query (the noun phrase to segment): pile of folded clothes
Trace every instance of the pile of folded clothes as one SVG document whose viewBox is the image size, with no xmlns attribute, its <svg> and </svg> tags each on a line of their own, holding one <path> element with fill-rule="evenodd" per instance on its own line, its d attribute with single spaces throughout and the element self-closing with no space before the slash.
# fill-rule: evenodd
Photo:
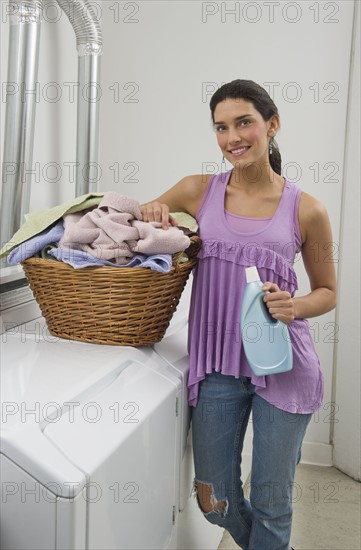
<svg viewBox="0 0 361 550">
<path fill-rule="evenodd" d="M 30 257 L 41 257 L 46 259 L 65 262 L 77 269 L 93 266 L 147 267 L 163 273 L 170 271 L 172 264 L 172 255 L 186 250 L 190 245 L 190 235 L 197 231 L 196 221 L 185 213 L 179 213 L 177 221 L 182 223 L 183 228 L 171 226 L 165 230 L 160 222 L 143 222 L 139 203 L 131 198 L 111 191 L 104 193 L 95 193 L 81 196 L 70 203 L 61 205 L 45 211 L 27 214 L 25 223 L 0 252 L 0 257 L 7 255 L 7 261 L 10 266 L 19 263 Z M 176 219 L 178 215 L 172 214 Z"/>
</svg>

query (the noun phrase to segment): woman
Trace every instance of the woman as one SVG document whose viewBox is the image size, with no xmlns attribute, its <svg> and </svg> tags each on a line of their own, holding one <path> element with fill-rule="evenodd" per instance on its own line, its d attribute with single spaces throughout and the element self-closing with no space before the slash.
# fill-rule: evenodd
<svg viewBox="0 0 361 550">
<path fill-rule="evenodd" d="M 189 403 L 192 407 L 192 430 L 195 472 L 194 488 L 200 508 L 207 520 L 228 530 L 238 545 L 247 550 L 289 550 L 292 516 L 292 487 L 304 435 L 313 413 L 322 405 L 323 377 L 306 318 L 317 316 L 334 309 L 336 301 L 335 271 L 330 251 L 332 236 L 327 212 L 321 203 L 281 176 L 281 157 L 274 139 L 281 124 L 277 108 L 265 90 L 250 80 L 236 80 L 222 86 L 212 97 L 210 103 L 213 124 L 222 154 L 234 167 L 228 172 L 212 176 L 196 175 L 186 177 L 158 198 L 142 206 L 143 220 L 162 221 L 165 228 L 176 222 L 168 212 L 185 211 L 197 219 L 203 245 L 194 275 L 189 321 Z M 260 377 L 253 374 L 245 358 L 239 321 L 241 302 L 245 284 L 245 267 L 256 265 L 267 292 L 264 299 L 271 317 L 287 323 L 293 350 L 293 369 L 289 372 Z M 245 499 L 241 476 L 241 456 L 244 438 L 251 410 L 254 436 L 253 447 L 250 499 Z M 294 297 L 298 283 L 292 264 L 300 251 L 312 289 L 307 295 Z"/>
</svg>

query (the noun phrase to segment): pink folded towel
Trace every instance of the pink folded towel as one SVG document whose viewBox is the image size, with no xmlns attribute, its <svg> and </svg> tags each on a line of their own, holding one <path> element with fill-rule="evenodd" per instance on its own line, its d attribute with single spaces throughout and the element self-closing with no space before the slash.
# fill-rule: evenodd
<svg viewBox="0 0 361 550">
<path fill-rule="evenodd" d="M 139 203 L 135 200 L 129 197 L 120 194 L 115 192 L 109 191 L 104 196 L 100 203 L 99 202 L 98 209 L 103 208 L 111 213 L 112 211 L 117 212 L 121 212 L 126 214 L 130 214 L 130 219 L 142 220 L 142 216 Z"/>
<path fill-rule="evenodd" d="M 67 247 L 82 250 L 96 257 L 113 262 L 120 265 L 128 263 L 133 256 L 140 253 L 147 255 L 162 253 L 167 253 L 171 254 L 185 250 L 190 245 L 190 240 L 178 227 L 170 227 L 167 231 L 163 229 L 160 222 L 143 222 L 139 203 L 129 197 L 113 192 L 106 192 L 98 207 L 89 212 L 64 215 L 64 235 L 59 243 L 59 247 Z"/>
<path fill-rule="evenodd" d="M 184 250 L 189 246 L 190 242 L 189 238 L 177 227 L 170 227 L 166 230 L 162 229 L 162 222 L 146 222 L 133 220 L 132 225 L 139 231 L 139 238 L 133 251 L 140 254 L 151 255 L 161 253 L 167 253 L 172 254 Z"/>
</svg>

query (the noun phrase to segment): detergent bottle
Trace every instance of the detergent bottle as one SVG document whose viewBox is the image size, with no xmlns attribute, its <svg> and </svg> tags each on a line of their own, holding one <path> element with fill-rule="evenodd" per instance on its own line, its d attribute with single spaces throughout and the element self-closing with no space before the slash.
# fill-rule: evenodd
<svg viewBox="0 0 361 550">
<path fill-rule="evenodd" d="M 266 292 L 262 291 L 263 284 L 260 279 L 257 268 L 254 266 L 245 269 L 246 273 L 246 285 L 243 297 L 241 309 L 241 320 L 242 342 L 248 362 L 253 372 L 258 376 L 262 376 L 290 371 L 293 365 L 292 348 L 288 328 L 286 324 L 273 318 L 269 313 L 263 298 Z"/>
</svg>

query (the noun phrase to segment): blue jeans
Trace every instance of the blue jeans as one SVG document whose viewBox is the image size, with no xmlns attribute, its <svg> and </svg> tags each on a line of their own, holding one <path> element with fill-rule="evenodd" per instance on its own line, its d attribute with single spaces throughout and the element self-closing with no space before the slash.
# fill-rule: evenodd
<svg viewBox="0 0 361 550">
<path fill-rule="evenodd" d="M 296 466 L 300 459 L 300 452 L 303 438 L 312 414 L 294 414 L 278 409 L 257 395 L 253 385 L 247 377 L 236 378 L 212 372 L 199 385 L 199 400 L 196 407 L 192 409 L 192 432 L 195 474 L 194 486 L 200 508 L 208 521 L 227 530 L 239 546 L 245 550 L 289 550 L 292 519 L 292 492 Z M 243 442 L 251 411 L 253 427 L 253 446 L 250 499 L 245 498 L 241 466 Z"/>
</svg>

